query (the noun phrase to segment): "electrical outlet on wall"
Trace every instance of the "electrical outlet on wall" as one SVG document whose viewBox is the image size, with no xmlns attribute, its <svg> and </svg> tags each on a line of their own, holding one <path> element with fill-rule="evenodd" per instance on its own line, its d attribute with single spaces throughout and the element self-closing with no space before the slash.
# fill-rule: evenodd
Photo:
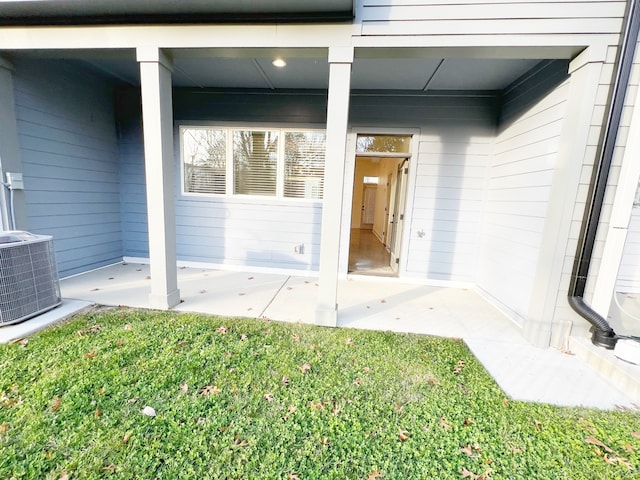
<svg viewBox="0 0 640 480">
<path fill-rule="evenodd" d="M 6 179 L 8 186 L 11 190 L 23 190 L 24 188 L 23 177 L 21 173 L 11 172 L 6 172 Z"/>
</svg>

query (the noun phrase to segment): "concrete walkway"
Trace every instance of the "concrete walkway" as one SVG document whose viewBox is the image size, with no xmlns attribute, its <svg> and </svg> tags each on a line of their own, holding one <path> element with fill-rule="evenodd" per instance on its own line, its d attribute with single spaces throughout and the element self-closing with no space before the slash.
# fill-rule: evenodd
<svg viewBox="0 0 640 480">
<path fill-rule="evenodd" d="M 617 408 L 640 409 L 640 399 L 634 398 L 611 385 L 608 381 L 576 356 L 551 349 L 542 349 L 531 346 L 521 337 L 520 329 L 474 290 L 422 286 L 402 283 L 394 279 L 370 277 L 353 277 L 338 282 L 339 326 L 343 327 L 394 331 L 462 338 L 506 393 L 514 399 L 549 403 L 568 406 L 584 406 L 608 409 Z M 271 274 L 221 271 L 196 268 L 179 268 L 179 281 L 182 303 L 176 307 L 176 311 L 271 319 L 279 321 L 313 323 L 318 279 Z M 149 283 L 149 266 L 137 264 L 120 264 L 61 280 L 63 298 L 79 301 L 81 306 L 90 303 L 148 308 Z M 4 327 L 0 333 L 4 332 L 15 327 Z"/>
</svg>

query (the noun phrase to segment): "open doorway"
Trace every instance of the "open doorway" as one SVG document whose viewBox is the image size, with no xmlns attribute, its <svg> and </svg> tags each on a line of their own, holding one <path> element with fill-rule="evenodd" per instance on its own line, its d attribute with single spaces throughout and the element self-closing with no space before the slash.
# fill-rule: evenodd
<svg viewBox="0 0 640 480">
<path fill-rule="evenodd" d="M 349 272 L 370 275 L 393 276 L 398 274 L 406 198 L 406 190 L 410 145 L 408 136 L 368 135 L 358 137 L 358 152 L 356 156 L 351 217 L 351 230 L 349 252 Z M 370 143 L 368 152 L 363 147 L 361 137 Z"/>
</svg>

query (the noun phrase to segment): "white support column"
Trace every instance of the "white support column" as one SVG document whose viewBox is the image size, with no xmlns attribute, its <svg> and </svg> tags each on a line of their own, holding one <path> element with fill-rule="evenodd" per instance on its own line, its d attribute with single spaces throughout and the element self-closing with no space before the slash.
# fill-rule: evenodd
<svg viewBox="0 0 640 480">
<path fill-rule="evenodd" d="M 640 88 L 637 88 L 635 97 L 628 102 L 634 106 L 625 147 L 610 220 L 600 267 L 596 280 L 591 307 L 606 319 L 607 317 L 613 296 L 624 249 L 640 174 Z"/>
<path fill-rule="evenodd" d="M 323 208 L 321 230 L 319 291 L 315 321 L 317 325 L 337 326 L 337 289 L 339 262 L 340 232 L 343 203 L 343 191 L 350 93 L 351 68 L 353 60 L 354 51 L 352 47 L 331 47 L 329 51 L 330 74 L 329 81 L 326 138 L 326 154 L 324 178 Z"/>
<path fill-rule="evenodd" d="M 173 155 L 173 126 L 171 78 L 172 61 L 162 50 L 155 48 L 137 48 L 137 59 L 140 65 L 144 144 L 146 186 L 151 284 L 150 303 L 153 308 L 167 309 L 177 305 L 181 299 L 177 284 L 175 201 L 175 173 Z"/>
<path fill-rule="evenodd" d="M 569 67 L 571 78 L 564 122 L 562 131 L 547 216 L 545 222 L 529 309 L 529 313 L 523 328 L 523 335 L 534 345 L 544 347 L 557 343 L 556 339 L 552 340 L 554 328 L 560 331 L 563 327 L 556 318 L 556 307 L 559 295 L 568 296 L 568 283 L 566 292 L 561 291 L 563 270 L 571 228 L 572 218 L 584 163 L 593 163 L 593 159 L 586 158 L 589 135 L 592 128 L 591 121 L 596 100 L 600 77 L 607 50 L 590 47 L 572 61 Z"/>
</svg>

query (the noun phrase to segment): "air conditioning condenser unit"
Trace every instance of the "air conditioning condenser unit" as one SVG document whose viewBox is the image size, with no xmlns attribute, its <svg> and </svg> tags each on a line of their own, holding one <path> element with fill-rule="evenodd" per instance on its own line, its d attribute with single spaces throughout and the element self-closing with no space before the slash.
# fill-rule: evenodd
<svg viewBox="0 0 640 480">
<path fill-rule="evenodd" d="M 0 232 L 0 326 L 12 324 L 23 321 L 58 306 L 62 302 L 53 247 L 52 237 L 37 235 L 22 231 Z"/>
</svg>

